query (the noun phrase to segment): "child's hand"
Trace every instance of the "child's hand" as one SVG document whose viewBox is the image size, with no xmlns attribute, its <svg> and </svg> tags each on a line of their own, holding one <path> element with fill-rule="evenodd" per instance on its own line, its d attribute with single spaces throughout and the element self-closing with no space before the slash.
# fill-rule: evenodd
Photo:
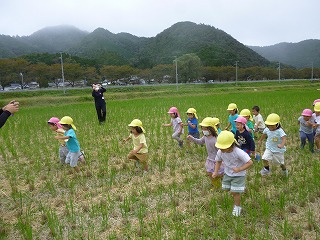
<svg viewBox="0 0 320 240">
<path fill-rule="evenodd" d="M 237 173 L 241 171 L 240 168 L 233 168 L 232 170 L 236 173 Z"/>
<path fill-rule="evenodd" d="M 59 140 L 60 138 L 60 136 L 54 136 L 55 139 Z"/>
<path fill-rule="evenodd" d="M 278 144 L 277 147 L 281 149 L 281 148 L 285 147 L 280 144 Z"/>
<path fill-rule="evenodd" d="M 214 171 L 212 174 L 212 178 L 216 178 L 218 175 L 218 173 L 217 175 Z"/>
<path fill-rule="evenodd" d="M 192 138 L 191 134 L 190 136 L 189 134 L 186 138 L 189 140 L 193 139 Z"/>
<path fill-rule="evenodd" d="M 124 143 L 128 140 L 125 138 L 124 138 L 120 141 L 123 143 Z"/>
</svg>

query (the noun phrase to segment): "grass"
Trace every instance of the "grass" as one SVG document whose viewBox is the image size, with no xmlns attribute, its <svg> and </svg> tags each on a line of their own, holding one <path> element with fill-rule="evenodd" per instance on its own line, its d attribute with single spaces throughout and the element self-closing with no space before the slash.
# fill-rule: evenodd
<svg viewBox="0 0 320 240">
<path fill-rule="evenodd" d="M 1 95 L 3 104 L 13 98 L 21 102 L 21 110 L 8 120 L 0 131 L 0 239 L 220 239 L 319 239 L 319 223 L 320 217 L 318 212 L 320 196 L 320 167 L 319 156 L 298 148 L 299 142 L 297 119 L 304 108 L 311 108 L 313 100 L 318 98 L 319 83 L 299 82 L 289 82 L 284 85 L 259 83 L 248 85 L 191 85 L 179 86 L 179 94 L 175 90 L 175 86 L 110 90 L 107 94 L 107 124 L 100 126 L 97 121 L 90 90 L 84 90 L 64 96 L 54 93 L 32 96 L 23 96 Z M 213 116 L 219 117 L 224 128 L 228 115 L 226 108 L 231 101 L 237 103 L 239 109 L 250 108 L 254 105 L 260 105 L 262 114 L 265 118 L 269 113 L 274 112 L 280 114 L 283 127 L 288 136 L 287 150 L 285 160 L 289 170 L 289 179 L 282 178 L 280 167 L 271 165 L 273 175 L 263 178 L 258 174 L 262 167 L 262 162 L 256 162 L 248 171 L 246 193 L 242 195 L 243 214 L 239 219 L 231 216 L 233 200 L 230 194 L 220 190 L 212 191 L 205 173 L 204 163 L 207 155 L 205 147 L 193 145 L 191 154 L 177 147 L 176 142 L 171 139 L 172 129 L 160 127 L 162 123 L 169 122 L 170 118 L 166 113 L 171 106 L 177 106 L 185 121 L 184 112 L 190 107 L 196 107 L 200 122 L 204 117 Z M 52 116 L 61 117 L 65 115 L 72 116 L 78 129 L 77 133 L 81 146 L 87 157 L 87 165 L 81 165 L 81 174 L 69 174 L 70 166 L 59 166 L 58 145 L 46 122 Z M 135 118 L 139 118 L 144 123 L 150 154 L 150 173 L 143 176 L 143 171 L 135 168 L 133 163 L 125 158 L 132 147 L 132 143 L 122 144 L 121 139 L 129 134 L 127 125 Z"/>
</svg>

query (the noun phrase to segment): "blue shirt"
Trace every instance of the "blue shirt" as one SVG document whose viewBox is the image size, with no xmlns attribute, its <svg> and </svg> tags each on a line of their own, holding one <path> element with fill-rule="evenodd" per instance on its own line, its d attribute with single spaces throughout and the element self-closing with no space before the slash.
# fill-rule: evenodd
<svg viewBox="0 0 320 240">
<path fill-rule="evenodd" d="M 272 152 L 278 152 L 283 153 L 286 151 L 286 147 L 280 148 L 278 148 L 278 144 L 281 144 L 282 140 L 282 137 L 286 135 L 282 128 L 277 129 L 274 131 L 270 131 L 269 128 L 265 128 L 263 132 L 263 134 L 265 134 L 267 135 L 266 148 L 270 150 Z"/>
<path fill-rule="evenodd" d="M 64 136 L 68 136 L 70 137 L 66 143 L 66 145 L 69 151 L 72 152 L 76 152 L 80 151 L 80 146 L 75 133 L 74 129 L 70 129 L 64 133 Z"/>
<path fill-rule="evenodd" d="M 235 134 L 237 130 L 236 128 L 236 124 L 235 121 L 238 117 L 238 114 L 234 114 L 236 115 L 229 115 L 228 120 L 229 123 L 230 121 L 231 125 L 231 131 Z"/>
<path fill-rule="evenodd" d="M 187 124 L 189 120 L 191 123 L 192 124 L 196 126 L 197 127 L 193 128 L 189 125 L 191 124 L 188 124 L 188 133 L 196 133 L 200 132 L 198 130 L 198 121 L 195 117 L 191 119 L 189 118 L 188 117 Z"/>
</svg>

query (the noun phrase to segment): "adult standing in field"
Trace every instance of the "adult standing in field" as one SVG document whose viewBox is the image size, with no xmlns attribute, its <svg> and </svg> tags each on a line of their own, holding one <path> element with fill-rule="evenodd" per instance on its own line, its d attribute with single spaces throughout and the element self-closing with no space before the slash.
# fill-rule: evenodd
<svg viewBox="0 0 320 240">
<path fill-rule="evenodd" d="M 9 117 L 10 116 L 19 110 L 19 103 L 14 100 L 11 101 L 11 102 L 2 108 L 0 110 L 0 128 L 4 125 Z"/>
<path fill-rule="evenodd" d="M 105 122 L 106 118 L 106 103 L 103 94 L 107 90 L 99 84 L 93 84 L 92 87 L 92 95 L 94 98 L 95 102 L 95 106 L 98 118 L 100 124 L 102 124 Z"/>
</svg>

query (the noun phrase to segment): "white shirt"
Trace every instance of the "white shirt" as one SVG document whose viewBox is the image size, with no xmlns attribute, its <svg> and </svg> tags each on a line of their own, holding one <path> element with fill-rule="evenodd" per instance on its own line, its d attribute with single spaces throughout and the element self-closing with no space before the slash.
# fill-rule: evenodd
<svg viewBox="0 0 320 240">
<path fill-rule="evenodd" d="M 258 129 L 263 129 L 265 128 L 265 124 L 262 116 L 260 113 L 256 116 L 254 114 L 253 117 L 255 123 L 255 127 L 260 128 Z M 259 121 L 259 125 L 258 123 Z"/>
</svg>

